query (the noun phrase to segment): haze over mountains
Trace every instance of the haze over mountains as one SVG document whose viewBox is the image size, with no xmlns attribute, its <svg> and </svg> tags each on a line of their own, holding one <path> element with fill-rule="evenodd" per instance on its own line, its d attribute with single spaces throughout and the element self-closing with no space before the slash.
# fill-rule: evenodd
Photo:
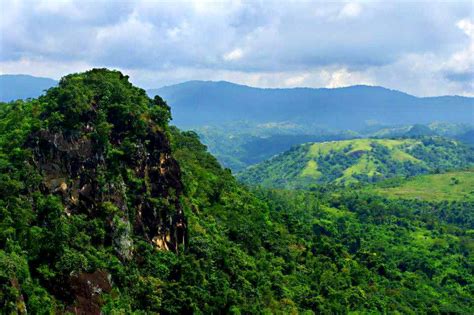
<svg viewBox="0 0 474 315">
<path fill-rule="evenodd" d="M 190 81 L 147 91 L 150 96 L 160 94 L 172 108 L 173 123 L 181 127 L 191 127 L 220 124 L 244 120 L 260 123 L 275 122 L 290 122 L 317 125 L 326 128 L 359 130 L 371 124 L 391 125 L 420 123 L 425 124 L 435 121 L 470 124 L 474 122 L 474 98 L 457 96 L 426 97 L 420 98 L 401 92 L 380 87 L 364 86 L 355 86 L 331 89 L 298 88 L 284 89 L 269 89 L 255 88 L 222 81 L 218 82 L 206 81 Z M 1 75 L 0 80 L 1 94 L 0 101 L 8 101 L 38 96 L 46 89 L 57 84 L 55 80 L 22 75 Z"/>
<path fill-rule="evenodd" d="M 380 87 L 364 86 L 354 86 L 331 89 L 296 88 L 288 89 L 265 89 L 248 87 L 227 82 L 213 82 L 191 81 L 179 84 L 148 91 L 150 95 L 159 94 L 172 106 L 175 123 L 180 126 L 193 126 L 223 123 L 239 120 L 249 120 L 257 122 L 280 121 L 289 121 L 307 124 L 318 124 L 324 127 L 357 130 L 366 127 L 368 123 L 374 123 L 391 125 L 402 124 L 429 123 L 435 121 L 462 123 L 472 123 L 474 119 L 474 98 L 455 96 L 432 97 L 420 98 L 400 92 Z"/>
<path fill-rule="evenodd" d="M 0 75 L 0 101 L 5 102 L 12 101 L 18 99 L 24 99 L 37 97 L 43 93 L 47 89 L 57 84 L 57 81 L 49 78 L 36 77 L 28 75 Z"/>
</svg>

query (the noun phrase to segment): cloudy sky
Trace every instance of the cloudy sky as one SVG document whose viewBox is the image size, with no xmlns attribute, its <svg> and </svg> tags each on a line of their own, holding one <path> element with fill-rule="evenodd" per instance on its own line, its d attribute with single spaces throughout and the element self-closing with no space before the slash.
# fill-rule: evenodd
<svg viewBox="0 0 474 315">
<path fill-rule="evenodd" d="M 335 87 L 359 84 L 379 85 L 421 96 L 451 94 L 474 95 L 474 13 L 473 2 L 400 1 L 394 2 L 354 1 L 344 2 L 300 1 L 89 1 L 28 1 L 0 0 L 0 73 L 22 73 L 57 78 L 67 73 L 81 71 L 94 67 L 107 67 L 119 69 L 130 75 L 133 82 L 145 88 L 152 88 L 194 79 L 207 80 L 225 80 L 259 87 Z"/>
</svg>

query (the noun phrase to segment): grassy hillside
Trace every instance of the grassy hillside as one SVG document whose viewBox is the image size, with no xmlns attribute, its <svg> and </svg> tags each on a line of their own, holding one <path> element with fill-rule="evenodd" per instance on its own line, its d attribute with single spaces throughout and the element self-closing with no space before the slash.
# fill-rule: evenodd
<svg viewBox="0 0 474 315">
<path fill-rule="evenodd" d="M 312 130 L 313 134 L 302 134 L 297 126 L 277 125 L 264 126 L 243 122 L 235 129 L 229 126 L 217 127 L 208 126 L 194 129 L 200 137 L 200 139 L 208 148 L 210 153 L 212 153 L 224 167 L 229 168 L 234 172 L 240 171 L 251 165 L 261 162 L 275 155 L 283 152 L 289 149 L 293 146 L 309 142 L 331 141 L 336 140 L 350 139 L 356 136 L 348 132 L 342 133 L 333 133 L 328 131 Z"/>
<path fill-rule="evenodd" d="M 332 183 L 345 185 L 362 182 L 373 182 L 397 176 L 411 176 L 435 171 L 468 166 L 474 162 L 473 150 L 457 142 L 437 137 L 426 137 L 414 139 L 361 139 L 303 144 L 261 163 L 251 167 L 238 174 L 238 178 L 245 183 L 253 185 L 262 185 L 268 187 L 304 188 L 316 184 Z"/>
<path fill-rule="evenodd" d="M 240 121 L 218 126 L 208 126 L 192 128 L 198 134 L 201 140 L 224 167 L 230 168 L 234 172 L 239 172 L 249 166 L 263 161 L 288 150 L 293 146 L 311 142 L 322 142 L 366 138 L 392 139 L 397 138 L 412 138 L 426 136 L 439 136 L 459 141 L 469 145 L 473 143 L 468 131 L 474 127 L 467 124 L 434 123 L 427 125 L 385 126 L 373 125 L 360 132 L 350 131 L 340 131 L 324 129 L 317 125 L 310 126 L 288 123 L 275 123 L 259 124 L 246 121 Z"/>
<path fill-rule="evenodd" d="M 408 180 L 388 182 L 372 190 L 381 195 L 393 198 L 412 199 L 431 201 L 440 201 L 444 200 L 455 201 L 455 200 L 462 201 L 474 200 L 474 170 L 448 172 L 447 173 L 418 176 Z M 387 185 L 392 186 L 394 187 L 387 187 Z"/>
</svg>

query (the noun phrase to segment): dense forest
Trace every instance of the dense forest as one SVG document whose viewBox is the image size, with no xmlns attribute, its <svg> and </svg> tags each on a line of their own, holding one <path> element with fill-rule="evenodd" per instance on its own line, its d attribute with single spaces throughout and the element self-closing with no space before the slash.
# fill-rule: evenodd
<svg viewBox="0 0 474 315">
<path fill-rule="evenodd" d="M 88 72 L 68 75 L 40 98 L 0 104 L 0 308 L 5 314 L 85 313 L 124 314 L 231 313 L 324 314 L 345 313 L 468 314 L 474 311 L 474 255 L 473 226 L 474 202 L 470 200 L 422 200 L 381 194 L 378 189 L 402 187 L 400 182 L 382 183 L 378 186 L 343 188 L 331 185 L 313 186 L 303 191 L 244 187 L 209 154 L 194 131 L 182 131 L 170 125 L 170 108 L 159 96 L 149 99 L 144 90 L 134 87 L 121 72 L 95 69 Z M 469 153 L 459 154 L 457 146 L 446 144 L 444 139 L 412 139 L 417 143 L 410 152 L 417 158 L 433 153 L 433 146 L 445 148 L 444 157 L 455 156 L 440 165 L 464 165 Z M 459 181 L 449 180 L 446 185 L 463 184 L 464 178 L 458 175 Z M 371 147 L 383 156 L 384 148 Z"/>
</svg>

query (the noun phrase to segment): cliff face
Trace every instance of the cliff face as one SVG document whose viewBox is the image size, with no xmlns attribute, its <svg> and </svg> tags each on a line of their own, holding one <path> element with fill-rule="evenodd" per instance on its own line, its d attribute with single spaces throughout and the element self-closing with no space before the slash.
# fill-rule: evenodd
<svg viewBox="0 0 474 315">
<path fill-rule="evenodd" d="M 84 214 L 92 218 L 104 216 L 104 210 L 110 233 L 108 237 L 122 259 L 131 258 L 133 247 L 131 233 L 142 236 L 161 249 L 177 251 L 180 244 L 184 245 L 186 236 L 186 222 L 179 198 L 182 194 L 181 173 L 178 165 L 171 155 L 169 141 L 162 132 L 150 132 L 139 144 L 133 158 L 120 161 L 119 172 L 124 173 L 107 180 L 103 176 L 114 171 L 114 162 L 106 158 L 106 153 L 95 145 L 88 137 L 88 133 L 84 133 L 79 136 L 66 136 L 62 133 L 55 133 L 44 129 L 32 135 L 28 145 L 34 153 L 33 162 L 42 175 L 41 191 L 45 194 L 54 194 L 61 197 L 66 215 Z"/>
<path fill-rule="evenodd" d="M 63 209 L 59 216 L 71 221 L 77 216 L 86 222 L 99 221 L 102 236 L 91 238 L 90 246 L 107 249 L 111 248 L 122 264 L 132 263 L 139 254 L 134 243 L 144 241 L 154 245 L 156 249 L 176 252 L 186 244 L 187 232 L 186 220 L 180 200 L 184 195 L 180 169 L 172 154 L 167 132 L 169 115 L 169 109 L 160 97 L 150 100 L 143 90 L 134 87 L 128 82 L 128 78 L 117 72 L 99 69 L 63 78 L 58 87 L 49 90 L 39 101 L 41 125 L 29 134 L 23 147 L 32 154 L 25 161 L 29 169 L 35 169 L 38 179 L 36 186 L 30 186 L 25 197 L 32 200 L 32 208 L 37 214 L 38 225 L 48 228 L 49 219 L 43 219 L 32 196 L 39 194 L 59 201 Z M 99 314 L 102 303 L 101 294 L 110 292 L 114 285 L 109 272 L 88 264 L 89 267 L 71 268 L 50 279 L 43 280 L 43 285 L 67 306 L 65 310 L 78 314 Z M 64 263 L 60 261 L 56 263 L 59 269 L 64 269 Z M 73 258 L 72 265 L 77 263 Z"/>
</svg>

